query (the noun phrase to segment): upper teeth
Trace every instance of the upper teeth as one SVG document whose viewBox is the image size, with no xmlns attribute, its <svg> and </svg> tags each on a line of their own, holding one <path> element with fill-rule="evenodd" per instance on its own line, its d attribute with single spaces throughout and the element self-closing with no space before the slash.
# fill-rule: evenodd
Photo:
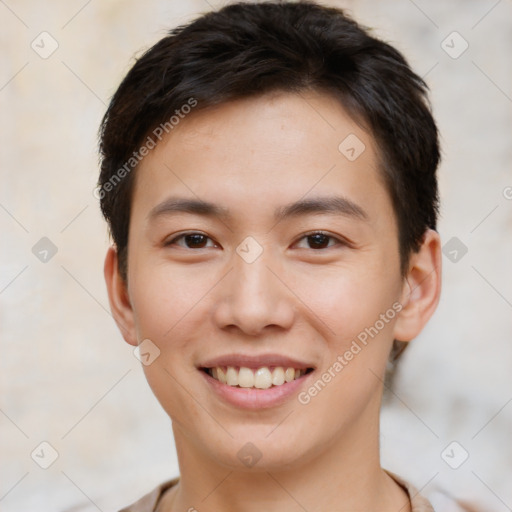
<svg viewBox="0 0 512 512">
<path fill-rule="evenodd" d="M 214 378 L 227 385 L 248 388 L 254 387 L 260 389 L 269 389 L 272 385 L 278 386 L 298 378 L 306 373 L 306 369 L 296 369 L 292 367 L 285 368 L 281 367 L 274 367 L 272 370 L 268 367 L 261 367 L 255 370 L 245 367 L 237 367 L 230 366 L 226 367 L 215 367 L 208 369 L 208 373 Z"/>
</svg>

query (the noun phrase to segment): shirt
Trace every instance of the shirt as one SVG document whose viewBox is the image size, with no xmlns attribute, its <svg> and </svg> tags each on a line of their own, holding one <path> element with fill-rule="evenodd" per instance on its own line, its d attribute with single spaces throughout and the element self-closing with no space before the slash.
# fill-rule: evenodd
<svg viewBox="0 0 512 512">
<path fill-rule="evenodd" d="M 161 484 L 153 490 L 131 505 L 118 512 L 156 512 L 157 507 L 164 493 L 173 486 L 177 484 L 180 477 L 176 477 Z M 418 491 L 409 483 L 391 472 L 386 471 L 407 493 L 411 503 L 412 512 L 435 512 L 432 506 L 428 500 L 420 495 Z"/>
</svg>

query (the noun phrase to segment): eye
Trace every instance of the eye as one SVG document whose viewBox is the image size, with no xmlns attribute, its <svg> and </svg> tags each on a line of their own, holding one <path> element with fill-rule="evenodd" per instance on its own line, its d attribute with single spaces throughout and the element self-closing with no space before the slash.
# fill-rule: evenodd
<svg viewBox="0 0 512 512">
<path fill-rule="evenodd" d="M 210 237 L 200 232 L 190 232 L 186 233 L 183 233 L 165 242 L 164 246 L 178 245 L 178 246 L 190 249 L 201 249 L 209 247 L 215 247 L 215 244 L 208 246 L 208 240 L 213 241 Z M 340 245 L 348 245 L 348 243 L 324 232 L 320 231 L 316 231 L 303 236 L 300 240 L 306 240 L 309 245 L 309 248 L 317 250 L 331 247 L 338 244 L 329 242 L 336 242 Z M 178 243 L 179 241 L 183 241 L 183 243 Z"/>
<path fill-rule="evenodd" d="M 191 249 L 192 248 L 201 249 L 206 247 L 206 241 L 211 239 L 206 235 L 202 233 L 198 232 L 187 232 L 189 233 L 184 233 L 170 240 L 165 242 L 164 246 L 178 245 L 178 246 Z M 183 239 L 186 245 L 181 244 L 177 243 L 177 241 Z"/>
<path fill-rule="evenodd" d="M 330 247 L 329 244 L 329 239 L 336 241 L 341 245 L 347 245 L 347 243 L 322 231 L 317 231 L 312 233 L 307 234 L 300 239 L 302 240 L 306 239 L 311 246 L 308 248 L 318 249 L 322 249 Z"/>
</svg>

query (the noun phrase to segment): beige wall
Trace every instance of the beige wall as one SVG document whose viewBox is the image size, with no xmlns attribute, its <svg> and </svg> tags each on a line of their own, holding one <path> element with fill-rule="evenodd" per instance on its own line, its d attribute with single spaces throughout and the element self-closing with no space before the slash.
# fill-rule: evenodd
<svg viewBox="0 0 512 512">
<path fill-rule="evenodd" d="M 2 64 L 0 68 L 1 154 L 0 223 L 0 511 L 54 511 L 81 504 L 92 510 L 117 510 L 178 471 L 169 420 L 152 395 L 129 345 L 124 343 L 109 313 L 101 265 L 109 241 L 92 192 L 97 178 L 96 131 L 109 98 L 132 63 L 134 55 L 164 35 L 165 30 L 211 8 L 205 0 L 127 2 L 115 1 L 67 2 L 62 0 L 40 3 L 12 0 L 0 3 Z M 512 428 L 512 199 L 511 146 L 512 106 L 512 3 L 505 1 L 354 0 L 329 3 L 352 8 L 355 17 L 402 50 L 418 73 L 426 76 L 442 136 L 444 156 L 440 177 L 443 204 L 440 231 L 445 242 L 456 236 L 469 250 L 457 263 L 444 258 L 444 289 L 439 309 L 426 330 L 413 344 L 404 361 L 395 393 L 382 415 L 382 464 L 408 477 L 430 497 L 438 487 L 481 504 L 490 512 L 512 507 L 510 432 Z M 440 454 L 454 440 L 469 452 L 469 459 L 457 469 L 450 468 Z M 44 471 L 30 455 L 45 440 L 58 451 L 58 459 Z M 455 30 L 470 44 L 460 58 L 451 58 L 440 45 Z M 58 252 L 45 263 L 31 251 L 46 236 Z M 464 43 L 452 37 L 447 40 L 453 55 Z M 46 59 L 37 54 L 51 51 L 53 42 L 43 31 L 55 39 L 59 47 Z M 462 447 L 447 451 L 451 463 L 462 455 Z M 51 247 L 44 241 L 34 251 L 42 258 Z M 50 461 L 50 449 L 44 448 L 39 462 Z"/>
</svg>

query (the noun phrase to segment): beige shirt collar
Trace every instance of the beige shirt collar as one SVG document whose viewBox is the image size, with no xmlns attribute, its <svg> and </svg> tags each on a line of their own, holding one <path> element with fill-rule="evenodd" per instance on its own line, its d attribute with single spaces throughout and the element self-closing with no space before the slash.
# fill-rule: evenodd
<svg viewBox="0 0 512 512">
<path fill-rule="evenodd" d="M 178 483 L 180 477 L 176 477 L 161 484 L 152 491 L 144 496 L 136 502 L 129 506 L 118 512 L 155 512 L 159 502 L 165 492 Z M 412 512 L 435 512 L 432 506 L 428 500 L 420 495 L 418 491 L 412 485 L 393 473 L 386 471 L 396 482 L 404 488 L 410 498 L 411 504 Z"/>
</svg>

